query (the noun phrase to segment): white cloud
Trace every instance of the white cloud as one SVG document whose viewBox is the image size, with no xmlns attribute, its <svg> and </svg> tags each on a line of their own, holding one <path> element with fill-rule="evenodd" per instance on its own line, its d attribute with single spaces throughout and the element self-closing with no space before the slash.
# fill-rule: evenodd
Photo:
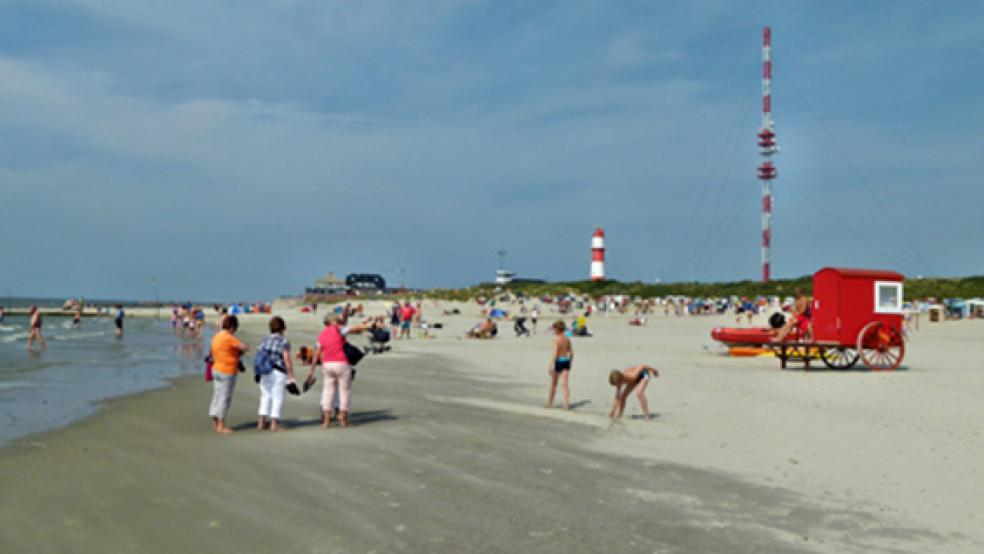
<svg viewBox="0 0 984 554">
<path fill-rule="evenodd" d="M 342 3 L 312 11 L 308 3 L 251 3 L 236 11 L 193 2 L 170 4 L 87 2 L 93 18 L 127 31 L 114 52 L 66 50 L 0 54 L 0 138 L 7 147 L 0 159 L 0 185 L 31 210 L 56 207 L 73 223 L 80 209 L 96 216 L 93 238 L 126 250 L 132 241 L 151 241 L 162 257 L 205 266 L 214 262 L 209 241 L 233 237 L 247 247 L 228 263 L 250 264 L 250 251 L 277 247 L 304 254 L 302 263 L 274 284 L 246 279 L 240 290 L 269 293 L 286 282 L 376 259 L 380 269 L 400 265 L 411 268 L 416 284 L 462 283 L 486 277 L 498 246 L 507 246 L 521 272 L 560 278 L 582 274 L 583 228 L 608 224 L 623 255 L 621 276 L 679 278 L 666 255 L 680 247 L 680 229 L 692 219 L 698 231 L 682 249 L 721 244 L 726 255 L 705 265 L 709 276 L 754 276 L 757 266 L 754 105 L 733 130 L 736 115 L 758 99 L 758 22 L 736 21 L 737 31 L 703 37 L 728 14 L 668 13 L 658 26 L 592 4 L 506 7 L 500 4 L 434 4 L 432 9 L 404 10 L 398 4 Z M 948 133 L 915 118 L 887 121 L 864 111 L 867 104 L 885 101 L 857 90 L 850 102 L 836 96 L 838 70 L 818 65 L 802 87 L 876 187 L 886 183 L 908 192 L 899 196 L 900 212 L 924 204 L 916 190 L 919 181 L 898 168 L 928 173 L 940 165 L 953 172 L 936 185 L 967 204 L 981 196 L 960 187 L 974 170 L 980 112 L 962 112 L 964 128 Z M 782 177 L 820 198 L 843 203 L 862 231 L 877 231 L 853 197 L 838 156 L 818 136 L 809 112 L 777 81 Z M 810 248 L 783 253 L 783 273 L 808 273 L 818 261 L 805 252 L 858 251 L 848 237 L 819 236 L 797 217 L 819 218 L 779 181 L 781 241 Z M 34 247 L 60 248 L 65 231 L 54 226 L 35 237 L 0 244 L 23 256 Z M 721 210 L 744 210 L 729 236 L 719 214 L 709 213 L 720 197 Z M 324 248 L 326 235 L 335 239 L 325 261 L 311 260 L 310 251 Z M 695 206 L 705 184 L 715 195 L 708 206 Z M 965 235 L 981 226 L 969 218 L 957 224 Z M 913 234 L 931 235 L 921 220 L 912 218 Z M 13 214 L 7 222 L 26 226 L 28 216 Z M 731 172 L 710 169 L 726 163 L 737 152 Z M 885 248 L 905 251 L 898 239 Z"/>
</svg>

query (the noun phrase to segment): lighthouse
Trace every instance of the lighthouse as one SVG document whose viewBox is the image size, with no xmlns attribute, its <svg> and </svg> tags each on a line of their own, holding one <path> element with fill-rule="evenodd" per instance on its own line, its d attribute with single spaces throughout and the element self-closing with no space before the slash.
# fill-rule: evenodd
<svg viewBox="0 0 984 554">
<path fill-rule="evenodd" d="M 605 259 L 604 232 L 602 228 L 598 227 L 594 231 L 591 243 L 592 259 L 590 269 L 590 279 L 596 281 L 605 280 L 605 272 L 604 267 Z"/>
</svg>

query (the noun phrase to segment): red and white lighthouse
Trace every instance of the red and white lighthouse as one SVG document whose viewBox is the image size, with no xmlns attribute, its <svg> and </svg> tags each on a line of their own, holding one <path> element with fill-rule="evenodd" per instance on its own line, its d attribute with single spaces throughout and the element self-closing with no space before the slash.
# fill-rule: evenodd
<svg viewBox="0 0 984 554">
<path fill-rule="evenodd" d="M 592 258 L 590 269 L 590 280 L 605 280 L 605 272 L 604 267 L 605 259 L 604 232 L 602 228 L 598 227 L 594 231 L 591 244 Z"/>
</svg>

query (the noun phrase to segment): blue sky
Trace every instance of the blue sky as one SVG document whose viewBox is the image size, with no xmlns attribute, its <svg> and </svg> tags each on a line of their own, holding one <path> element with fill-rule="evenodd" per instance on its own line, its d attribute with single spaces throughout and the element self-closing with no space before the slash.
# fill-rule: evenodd
<svg viewBox="0 0 984 554">
<path fill-rule="evenodd" d="M 507 265 L 525 276 L 559 279 L 587 278 L 592 226 L 604 225 L 608 236 L 608 275 L 623 280 L 735 280 L 759 276 L 759 185 L 756 180 L 761 26 L 772 25 L 775 63 L 774 112 L 781 152 L 776 161 L 773 273 L 779 278 L 808 274 L 825 265 L 893 268 L 911 276 L 981 274 L 983 139 L 984 6 L 974 2 L 495 2 L 105 1 L 53 2 L 33 0 L 0 4 L 0 256 L 0 294 L 151 298 L 155 276 L 164 298 L 243 299 L 298 292 L 323 273 L 376 272 L 415 286 L 460 286 L 492 278 L 500 246 L 508 251 Z"/>
</svg>

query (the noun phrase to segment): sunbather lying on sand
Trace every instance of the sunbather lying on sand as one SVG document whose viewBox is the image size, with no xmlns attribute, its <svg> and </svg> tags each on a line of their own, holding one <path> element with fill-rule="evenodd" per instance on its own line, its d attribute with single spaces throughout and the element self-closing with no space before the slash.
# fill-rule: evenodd
<svg viewBox="0 0 984 554">
<path fill-rule="evenodd" d="M 497 327 L 494 321 L 490 318 L 486 318 L 486 320 L 472 328 L 466 335 L 469 338 L 476 338 L 489 339 L 494 337 L 497 333 Z"/>
</svg>

